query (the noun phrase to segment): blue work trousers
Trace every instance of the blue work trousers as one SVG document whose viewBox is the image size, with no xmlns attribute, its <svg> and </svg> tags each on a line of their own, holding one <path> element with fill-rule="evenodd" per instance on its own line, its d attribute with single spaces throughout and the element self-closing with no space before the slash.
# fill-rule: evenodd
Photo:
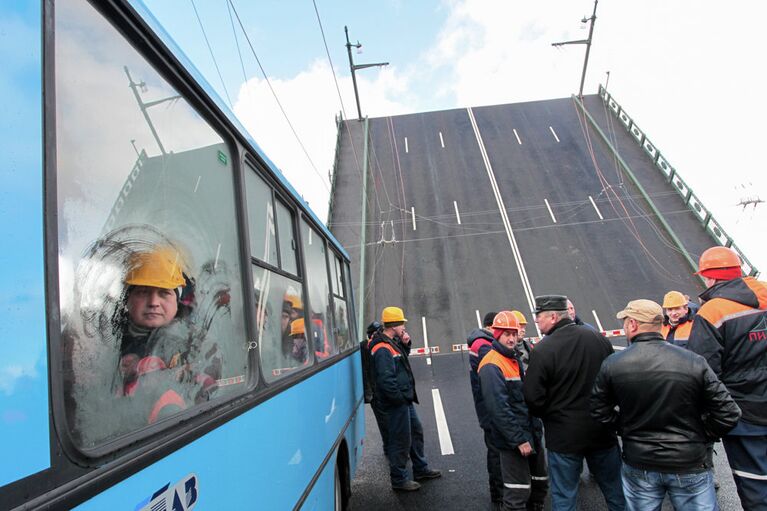
<svg viewBox="0 0 767 511">
<path fill-rule="evenodd" d="M 604 450 L 591 452 L 584 455 L 559 453 L 548 450 L 549 473 L 552 509 L 559 511 L 576 511 L 578 488 L 584 457 L 590 472 L 595 477 L 605 499 L 609 511 L 622 511 L 626 508 L 621 481 L 621 465 L 620 450 L 617 446 Z"/>
<path fill-rule="evenodd" d="M 750 511 L 767 511 L 767 435 L 726 435 L 722 440 L 734 478 L 743 509 Z"/>
<path fill-rule="evenodd" d="M 638 469 L 624 463 L 622 470 L 622 481 L 626 502 L 626 511 L 660 511 L 666 493 L 675 510 L 682 511 L 718 511 L 718 506 L 712 469 L 696 473 L 663 473 Z"/>
<path fill-rule="evenodd" d="M 391 481 L 393 485 L 399 485 L 411 479 L 407 466 L 408 459 L 412 460 L 413 472 L 414 476 L 428 471 L 428 464 L 424 452 L 424 444 L 423 429 L 413 404 L 409 403 L 393 407 L 387 407 L 385 411 L 388 425 L 388 453 Z"/>
</svg>

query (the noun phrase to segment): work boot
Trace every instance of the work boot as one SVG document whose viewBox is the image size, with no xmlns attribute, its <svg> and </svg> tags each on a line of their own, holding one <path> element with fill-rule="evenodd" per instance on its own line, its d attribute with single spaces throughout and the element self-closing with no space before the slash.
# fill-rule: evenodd
<svg viewBox="0 0 767 511">
<path fill-rule="evenodd" d="M 414 475 L 414 479 L 417 481 L 438 478 L 442 476 L 441 471 L 432 469 L 427 470 Z"/>
<path fill-rule="evenodd" d="M 415 491 L 420 489 L 421 485 L 417 482 L 410 480 L 400 483 L 396 484 L 392 484 L 392 488 L 397 491 Z"/>
</svg>

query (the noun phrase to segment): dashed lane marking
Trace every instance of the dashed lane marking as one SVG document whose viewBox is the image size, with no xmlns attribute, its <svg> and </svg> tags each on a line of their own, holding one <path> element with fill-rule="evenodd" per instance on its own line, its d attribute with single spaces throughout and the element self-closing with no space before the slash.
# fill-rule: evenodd
<svg viewBox="0 0 767 511">
<path fill-rule="evenodd" d="M 454 455 L 454 450 L 450 434 L 445 415 L 439 390 L 435 388 L 432 391 L 433 401 L 437 426 L 440 447 L 442 455 Z"/>
<path fill-rule="evenodd" d="M 560 140 L 557 135 L 553 128 L 554 127 L 549 126 L 549 128 L 552 134 L 558 143 L 560 142 Z"/>
<path fill-rule="evenodd" d="M 545 204 L 549 212 L 553 222 L 556 223 L 557 223 L 557 221 L 551 208 L 549 203 L 547 199 L 544 199 Z"/>
</svg>

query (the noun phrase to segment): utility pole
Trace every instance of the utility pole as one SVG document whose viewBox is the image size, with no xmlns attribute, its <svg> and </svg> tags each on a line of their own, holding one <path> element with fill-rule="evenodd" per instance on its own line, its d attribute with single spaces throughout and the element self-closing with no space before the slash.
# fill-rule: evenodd
<svg viewBox="0 0 767 511">
<path fill-rule="evenodd" d="M 149 108 L 168 101 L 173 101 L 182 97 L 179 95 L 173 96 L 150 102 L 145 102 L 141 99 L 138 88 L 142 88 L 146 92 L 146 84 L 142 81 L 138 83 L 133 81 L 127 66 L 124 66 L 124 70 L 129 80 L 129 87 L 131 88 L 140 109 L 154 137 L 163 156 L 168 155 L 164 147 L 161 142 L 158 134 L 154 126 L 148 113 Z M 132 139 L 131 143 L 135 143 Z M 134 150 L 136 149 L 134 144 Z"/>
<path fill-rule="evenodd" d="M 358 114 L 358 120 L 362 121 L 362 116 L 355 72 L 357 70 L 372 67 L 379 67 L 389 65 L 389 62 L 354 65 L 351 48 L 354 47 L 358 49 L 362 46 L 358 40 L 356 44 L 350 44 L 348 33 L 348 27 L 345 25 L 346 42 L 353 84 Z"/>
<path fill-rule="evenodd" d="M 592 15 L 589 19 L 584 17 L 581 21 L 583 23 L 590 22 L 589 34 L 587 39 L 583 40 L 570 41 L 553 43 L 552 46 L 557 47 L 569 44 L 586 44 L 587 47 L 585 57 L 582 74 L 578 96 L 581 100 L 583 96 L 583 90 L 586 72 L 589 56 L 596 15 L 598 0 L 595 0 L 594 5 L 594 10 Z"/>
</svg>

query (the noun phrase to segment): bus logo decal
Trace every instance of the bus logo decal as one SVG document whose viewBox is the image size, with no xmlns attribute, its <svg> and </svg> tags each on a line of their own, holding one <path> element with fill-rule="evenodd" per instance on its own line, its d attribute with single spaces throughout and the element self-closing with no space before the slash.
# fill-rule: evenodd
<svg viewBox="0 0 767 511">
<path fill-rule="evenodd" d="M 143 501 L 136 507 L 136 511 L 191 511 L 194 507 L 198 499 L 198 484 L 196 474 L 189 474 L 172 487 L 168 483 L 155 492 L 151 497 Z"/>
</svg>

